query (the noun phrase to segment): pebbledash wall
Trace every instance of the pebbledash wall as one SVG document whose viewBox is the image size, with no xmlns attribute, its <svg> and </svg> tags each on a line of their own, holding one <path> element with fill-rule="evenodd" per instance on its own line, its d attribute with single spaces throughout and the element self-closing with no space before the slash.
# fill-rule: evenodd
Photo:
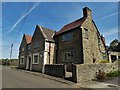
<svg viewBox="0 0 120 90">
<path fill-rule="evenodd" d="M 97 64 L 80 64 L 76 65 L 78 64 L 74 65 L 73 66 L 73 81 L 77 83 L 82 82 L 88 81 L 94 79 L 95 79 L 96 73 L 97 72 L 100 70 L 105 72 L 106 73 L 117 70 L 119 70 L 120 66 L 120 59 L 119 62 L 117 61 L 113 63 L 109 63 Z"/>
</svg>

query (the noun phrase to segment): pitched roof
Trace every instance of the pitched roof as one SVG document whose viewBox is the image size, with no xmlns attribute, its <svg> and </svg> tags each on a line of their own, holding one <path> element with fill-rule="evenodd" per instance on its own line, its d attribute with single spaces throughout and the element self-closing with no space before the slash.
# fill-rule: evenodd
<svg viewBox="0 0 120 90">
<path fill-rule="evenodd" d="M 55 31 L 41 26 L 38 26 L 41 31 L 42 29 L 42 33 L 43 33 L 45 38 L 49 40 L 47 41 L 54 41 L 53 37 L 55 33 Z"/>
<path fill-rule="evenodd" d="M 28 35 L 29 34 L 25 34 L 25 39 L 26 37 L 27 44 L 31 43 L 32 36 Z"/>
<path fill-rule="evenodd" d="M 54 35 L 58 35 L 68 31 L 72 29 L 82 25 L 86 18 L 84 17 L 81 18 L 76 20 L 66 25 L 59 31 Z"/>
</svg>

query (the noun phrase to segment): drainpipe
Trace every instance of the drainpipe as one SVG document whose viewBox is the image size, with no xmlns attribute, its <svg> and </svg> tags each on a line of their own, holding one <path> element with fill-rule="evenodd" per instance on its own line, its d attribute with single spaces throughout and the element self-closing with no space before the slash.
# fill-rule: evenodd
<svg viewBox="0 0 120 90">
<path fill-rule="evenodd" d="M 50 57 L 51 47 L 51 43 L 49 43 L 49 53 L 48 51 L 49 59 L 49 65 L 50 63 Z"/>
</svg>

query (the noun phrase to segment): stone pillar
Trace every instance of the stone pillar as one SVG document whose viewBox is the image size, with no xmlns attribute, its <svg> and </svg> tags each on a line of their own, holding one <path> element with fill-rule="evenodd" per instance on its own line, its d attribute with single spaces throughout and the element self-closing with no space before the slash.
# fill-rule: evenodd
<svg viewBox="0 0 120 90">
<path fill-rule="evenodd" d="M 109 63 L 112 63 L 111 56 L 111 54 L 109 54 Z"/>
</svg>

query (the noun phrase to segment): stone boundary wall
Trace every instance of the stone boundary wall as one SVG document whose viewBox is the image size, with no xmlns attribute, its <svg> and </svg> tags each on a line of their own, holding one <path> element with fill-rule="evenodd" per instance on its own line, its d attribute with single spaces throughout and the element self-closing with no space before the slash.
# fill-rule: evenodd
<svg viewBox="0 0 120 90">
<path fill-rule="evenodd" d="M 97 72 L 100 70 L 106 72 L 104 73 L 109 73 L 107 72 L 118 70 L 120 65 L 120 61 L 119 64 L 117 60 L 116 62 L 112 63 L 108 63 L 98 64 L 80 64 L 76 65 L 78 64 L 74 65 L 73 66 L 73 81 L 78 83 L 81 82 L 89 81 L 90 80 L 95 79 L 96 75 L 96 71 Z"/>
<path fill-rule="evenodd" d="M 66 67 L 64 64 L 53 64 L 55 65 L 50 64 L 46 64 L 45 67 L 45 74 L 46 74 L 58 77 L 64 78 L 65 77 Z"/>
</svg>

